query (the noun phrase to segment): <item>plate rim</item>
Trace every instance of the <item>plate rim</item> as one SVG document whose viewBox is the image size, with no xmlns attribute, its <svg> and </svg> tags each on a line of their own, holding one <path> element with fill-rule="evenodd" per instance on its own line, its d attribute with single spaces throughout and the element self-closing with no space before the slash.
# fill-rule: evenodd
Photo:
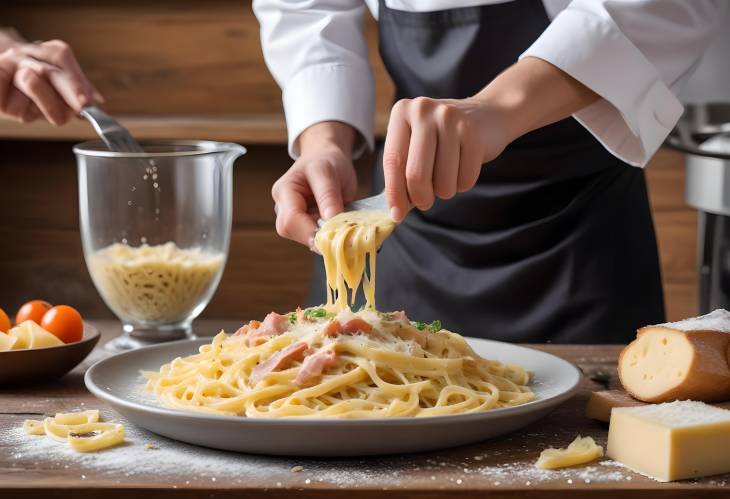
<svg viewBox="0 0 730 499">
<path fill-rule="evenodd" d="M 468 340 L 484 341 L 532 351 L 547 356 L 564 364 L 574 374 L 574 382 L 566 390 L 546 398 L 536 399 L 521 405 L 471 413 L 416 417 L 370 418 L 349 419 L 345 418 L 317 418 L 305 417 L 259 418 L 213 414 L 194 411 L 187 411 L 141 403 L 123 398 L 104 389 L 92 379 L 98 370 L 103 368 L 105 363 L 119 360 L 124 357 L 138 354 L 140 351 L 163 350 L 172 346 L 204 344 L 212 340 L 212 337 L 180 340 L 147 346 L 109 356 L 94 363 L 84 374 L 84 385 L 96 397 L 114 406 L 121 406 L 128 410 L 145 412 L 173 418 L 177 420 L 190 418 L 194 420 L 260 426 L 321 426 L 335 424 L 339 426 L 371 426 L 412 424 L 417 421 L 423 424 L 437 424 L 469 422 L 487 417 L 506 417 L 555 406 L 573 397 L 579 389 L 583 375 L 576 365 L 554 354 L 526 346 L 482 338 L 463 337 Z"/>
</svg>

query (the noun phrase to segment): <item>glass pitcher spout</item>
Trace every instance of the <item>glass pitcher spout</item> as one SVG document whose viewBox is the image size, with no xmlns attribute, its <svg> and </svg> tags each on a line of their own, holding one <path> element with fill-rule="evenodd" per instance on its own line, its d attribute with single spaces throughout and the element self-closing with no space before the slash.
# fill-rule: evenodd
<svg viewBox="0 0 730 499">
<path fill-rule="evenodd" d="M 220 147 L 223 154 L 223 158 L 222 163 L 227 167 L 232 166 L 235 160 L 247 153 L 247 149 L 243 146 L 236 143 L 227 142 L 225 143 L 220 143 Z"/>
</svg>

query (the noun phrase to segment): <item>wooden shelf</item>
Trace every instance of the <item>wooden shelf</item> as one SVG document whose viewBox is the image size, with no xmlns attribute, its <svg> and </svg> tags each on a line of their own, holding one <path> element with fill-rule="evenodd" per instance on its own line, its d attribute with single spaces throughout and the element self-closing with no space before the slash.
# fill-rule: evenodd
<svg viewBox="0 0 730 499">
<path fill-rule="evenodd" d="M 246 144 L 287 144 L 287 137 L 284 116 L 271 114 L 255 116 L 221 115 L 203 115 L 189 116 L 167 115 L 154 116 L 150 115 L 118 115 L 114 116 L 138 139 L 202 139 L 240 142 Z M 28 124 L 24 124 L 0 117 L 0 140 L 9 139 L 34 140 L 64 140 L 77 141 L 98 138 L 86 120 L 76 119 L 59 128 L 41 120 Z M 387 124 L 387 116 L 376 115 L 376 134 L 383 137 Z"/>
<path fill-rule="evenodd" d="M 151 116 L 119 115 L 115 117 L 139 139 L 206 139 L 224 141 L 235 141 L 251 144 L 286 144 L 286 132 L 283 116 L 271 114 L 257 116 L 215 115 L 180 116 L 170 115 Z M 86 140 L 96 138 L 96 134 L 88 123 L 81 119 L 74 120 L 61 127 L 55 127 L 44 121 L 39 120 L 28 124 L 23 124 L 10 120 L 0 118 L 0 139 L 69 140 Z"/>
</svg>

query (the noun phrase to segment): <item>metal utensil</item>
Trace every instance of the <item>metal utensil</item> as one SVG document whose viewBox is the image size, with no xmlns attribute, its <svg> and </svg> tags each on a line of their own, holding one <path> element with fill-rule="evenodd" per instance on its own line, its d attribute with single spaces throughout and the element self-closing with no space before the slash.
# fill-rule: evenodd
<svg viewBox="0 0 730 499">
<path fill-rule="evenodd" d="M 380 210 L 388 212 L 388 206 L 385 193 L 384 191 L 376 195 L 353 201 L 344 207 L 345 212 L 361 210 Z M 320 228 L 326 222 L 320 218 L 317 223 Z"/>
<path fill-rule="evenodd" d="M 384 191 L 376 195 L 353 201 L 344 207 L 344 211 L 367 210 L 377 210 L 388 211 L 388 206 L 385 193 Z"/>
<path fill-rule="evenodd" d="M 143 153 L 144 151 L 137 141 L 133 138 L 127 129 L 105 112 L 95 106 L 87 106 L 81 110 L 80 114 L 91 123 L 97 133 L 111 151 L 122 152 Z"/>
</svg>

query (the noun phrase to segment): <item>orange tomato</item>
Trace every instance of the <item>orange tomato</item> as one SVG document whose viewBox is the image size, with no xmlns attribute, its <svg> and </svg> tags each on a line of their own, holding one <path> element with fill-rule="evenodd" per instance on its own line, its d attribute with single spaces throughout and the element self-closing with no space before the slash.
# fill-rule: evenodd
<svg viewBox="0 0 730 499">
<path fill-rule="evenodd" d="M 45 329 L 56 336 L 65 343 L 69 343 L 76 342 L 82 339 L 84 326 L 82 318 L 78 311 L 71 307 L 66 305 L 59 305 L 51 308 L 45 313 L 40 324 Z"/>
<path fill-rule="evenodd" d="M 16 315 L 15 320 L 15 324 L 18 325 L 27 320 L 32 320 L 40 325 L 40 324 L 45 313 L 53 306 L 49 303 L 42 300 L 32 300 L 21 306 Z"/>
<path fill-rule="evenodd" d="M 8 316 L 2 308 L 0 308 L 0 332 L 2 332 L 7 333 L 9 330 L 11 325 L 10 320 Z"/>
</svg>

